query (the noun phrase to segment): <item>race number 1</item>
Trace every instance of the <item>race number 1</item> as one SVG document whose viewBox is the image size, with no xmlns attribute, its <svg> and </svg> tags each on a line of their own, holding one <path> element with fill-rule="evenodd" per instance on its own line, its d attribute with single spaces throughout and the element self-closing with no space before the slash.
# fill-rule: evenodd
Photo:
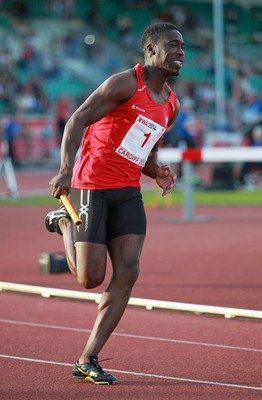
<svg viewBox="0 0 262 400">
<path fill-rule="evenodd" d="M 139 114 L 135 122 L 130 128 L 124 137 L 120 145 L 116 150 L 118 154 L 141 166 L 144 166 L 150 152 L 155 144 L 164 133 L 166 128 L 152 120 Z"/>
</svg>

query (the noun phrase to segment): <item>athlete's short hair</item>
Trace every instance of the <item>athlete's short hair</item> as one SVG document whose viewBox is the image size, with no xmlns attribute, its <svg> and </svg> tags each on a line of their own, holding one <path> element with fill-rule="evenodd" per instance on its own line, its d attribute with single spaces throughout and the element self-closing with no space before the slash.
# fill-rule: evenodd
<svg viewBox="0 0 262 400">
<path fill-rule="evenodd" d="M 147 45 L 149 43 L 156 40 L 156 37 L 165 32 L 169 30 L 178 30 L 178 29 L 174 24 L 166 22 L 161 22 L 150 25 L 146 28 L 141 38 L 141 48 L 143 52 L 144 52 Z"/>
</svg>

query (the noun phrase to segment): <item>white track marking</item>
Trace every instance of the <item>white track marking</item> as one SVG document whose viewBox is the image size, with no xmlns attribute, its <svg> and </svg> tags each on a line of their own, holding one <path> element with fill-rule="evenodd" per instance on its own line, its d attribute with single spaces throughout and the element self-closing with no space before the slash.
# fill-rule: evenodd
<svg viewBox="0 0 262 400">
<path fill-rule="evenodd" d="M 128 334 L 114 332 L 112 335 L 122 337 L 145 340 L 160 341 L 172 343 L 177 343 L 181 344 L 192 345 L 212 347 L 227 349 L 246 351 L 257 352 L 261 352 L 262 354 L 262 349 L 249 348 L 245 347 L 216 344 L 199 342 L 179 340 L 177 339 L 164 338 L 147 336 L 140 335 Z M 10 320 L 4 319 L 0 319 L 0 323 L 4 323 L 20 325 L 36 327 L 42 328 L 62 330 L 73 331 L 85 333 L 91 332 L 91 330 L 78 328 L 69 327 L 52 325 L 46 324 L 34 323 L 22 321 Z"/>
<path fill-rule="evenodd" d="M 245 385 L 234 384 L 221 382 L 207 381 L 198 380 L 189 378 L 184 378 L 169 376 L 162 375 L 150 374 L 139 372 L 127 371 L 123 370 L 107 369 L 108 371 L 121 374 L 133 375 L 141 377 L 145 377 L 161 379 L 166 380 L 181 381 L 191 383 L 203 384 L 208 385 L 213 385 L 227 387 L 242 389 L 251 390 L 262 391 L 262 387 L 249 386 Z M 0 353 L 0 358 L 12 359 L 22 361 L 32 362 L 44 364 L 50 364 L 60 366 L 72 367 L 72 364 L 46 360 L 41 360 L 37 359 L 5 355 Z"/>
</svg>

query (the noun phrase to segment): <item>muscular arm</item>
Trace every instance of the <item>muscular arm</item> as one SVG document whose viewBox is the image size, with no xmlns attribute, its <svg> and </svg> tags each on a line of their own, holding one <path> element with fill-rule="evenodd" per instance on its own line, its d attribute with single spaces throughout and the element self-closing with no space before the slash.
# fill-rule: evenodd
<svg viewBox="0 0 262 400">
<path fill-rule="evenodd" d="M 131 98 L 136 89 L 137 83 L 134 70 L 132 69 L 121 73 L 113 75 L 109 78 L 89 96 L 81 106 L 75 111 L 66 124 L 61 145 L 61 160 L 59 172 L 50 182 L 50 188 L 54 197 L 58 198 L 62 192 L 69 193 L 73 168 L 76 154 L 81 144 L 85 128 L 96 122 L 112 111 L 115 107 Z"/>
</svg>

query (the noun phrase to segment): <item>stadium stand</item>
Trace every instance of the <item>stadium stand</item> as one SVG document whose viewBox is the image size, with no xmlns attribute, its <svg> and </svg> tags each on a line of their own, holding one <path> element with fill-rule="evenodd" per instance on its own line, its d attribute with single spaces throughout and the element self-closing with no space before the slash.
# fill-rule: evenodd
<svg viewBox="0 0 262 400">
<path fill-rule="evenodd" d="M 72 110 L 98 85 L 110 74 L 133 65 L 141 60 L 139 41 L 143 28 L 150 23 L 159 20 L 167 20 L 175 23 L 183 33 L 186 43 L 186 61 L 178 80 L 171 81 L 180 99 L 191 99 L 194 106 L 194 112 L 200 116 L 205 128 L 205 136 L 216 128 L 214 124 L 214 60 L 212 1 L 177 0 L 174 4 L 172 0 L 153 0 L 149 2 L 144 0 L 47 0 L 43 2 L 24 0 L 9 0 L 7 4 L 0 1 L 0 114 L 3 119 L 16 112 L 22 113 L 27 120 L 36 116 L 38 120 L 52 119 L 55 125 L 55 105 L 61 95 L 67 95 L 71 100 Z M 262 49 L 262 7 L 260 3 L 253 0 L 247 3 L 236 1 L 224 1 L 225 54 L 227 125 L 224 129 L 232 136 L 247 129 L 246 124 L 240 116 L 245 114 L 246 108 L 250 106 L 248 98 L 251 93 L 256 93 L 258 108 L 257 118 L 261 118 L 262 106 L 259 110 L 262 96 L 262 69 L 261 65 Z M 95 41 L 90 46 L 83 41 L 87 35 L 94 35 Z"/>
</svg>

